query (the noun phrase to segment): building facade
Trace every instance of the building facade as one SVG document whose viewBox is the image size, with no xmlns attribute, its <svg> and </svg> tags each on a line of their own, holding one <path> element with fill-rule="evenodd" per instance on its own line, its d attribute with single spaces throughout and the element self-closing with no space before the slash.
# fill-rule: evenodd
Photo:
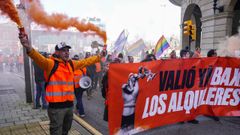
<svg viewBox="0 0 240 135">
<path fill-rule="evenodd" d="M 7 55 L 16 53 L 18 54 L 20 52 L 19 47 L 20 46 L 18 36 L 18 30 L 15 24 L 11 22 L 12 23 L 0 23 L 0 30 L 1 34 L 0 39 L 0 53 L 7 54 Z"/>
<path fill-rule="evenodd" d="M 226 49 L 226 43 L 224 43 L 228 37 L 238 34 L 240 15 L 240 0 L 168 0 L 173 4 L 181 7 L 181 35 L 181 39 L 182 47 L 184 48 L 188 45 L 193 51 L 197 47 L 202 47 L 202 53 L 205 55 L 208 50 L 213 49 L 221 50 L 222 49 Z M 189 36 L 183 34 L 184 22 L 188 20 L 192 20 L 193 24 L 196 25 L 196 40 L 189 43 Z M 233 46 L 234 50 L 240 51 L 240 44 Z"/>
</svg>

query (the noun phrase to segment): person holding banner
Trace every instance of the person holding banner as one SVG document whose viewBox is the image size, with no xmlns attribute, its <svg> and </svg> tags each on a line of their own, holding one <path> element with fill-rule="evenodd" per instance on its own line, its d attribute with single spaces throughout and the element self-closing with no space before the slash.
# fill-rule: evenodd
<svg viewBox="0 0 240 135">
<path fill-rule="evenodd" d="M 195 51 L 192 57 L 193 58 L 200 58 L 201 56 L 201 48 L 200 47 L 196 47 Z"/>
<path fill-rule="evenodd" d="M 119 53 L 117 57 L 118 58 L 121 60 L 121 63 L 125 63 L 124 57 L 122 53 Z"/>
<path fill-rule="evenodd" d="M 190 51 L 188 49 L 184 50 L 182 49 L 180 52 L 180 57 L 183 59 L 190 58 Z M 188 122 L 194 124 L 199 124 L 199 121 L 195 119 L 191 120 L 186 122 Z M 184 121 L 178 123 L 183 124 L 184 124 Z M 186 46 L 186 48 L 187 48 L 187 47 Z"/>
<path fill-rule="evenodd" d="M 134 59 L 133 56 L 128 56 L 128 62 L 130 63 L 134 63 Z"/>
<path fill-rule="evenodd" d="M 105 100 L 105 106 L 104 110 L 103 119 L 104 121 L 108 121 L 108 85 L 109 87 L 108 82 L 108 76 L 109 64 L 112 63 L 120 63 L 121 61 L 117 58 L 116 58 L 112 61 L 110 61 L 110 62 L 106 64 L 105 68 L 106 72 L 104 72 L 102 82 L 101 81 L 102 85 L 101 89 L 102 95 L 102 96 Z"/>
<path fill-rule="evenodd" d="M 217 55 L 217 53 L 215 49 L 212 49 L 208 51 L 207 56 L 208 57 L 216 57 Z"/>
<path fill-rule="evenodd" d="M 212 49 L 208 51 L 207 56 L 208 57 L 217 57 L 217 53 L 215 49 Z M 220 119 L 218 117 L 214 116 L 204 115 L 214 120 L 215 121 L 219 121 Z"/>
<path fill-rule="evenodd" d="M 176 53 L 175 49 L 174 51 L 173 49 L 172 52 L 170 54 L 170 59 L 176 59 L 177 58 Z"/>
<path fill-rule="evenodd" d="M 148 54 L 145 59 L 140 62 L 145 62 L 157 60 L 155 55 L 153 54 Z"/>
<path fill-rule="evenodd" d="M 73 70 L 80 69 L 100 61 L 101 55 L 91 57 L 83 60 L 73 61 L 69 60 L 69 50 L 71 47 L 64 42 L 57 44 L 56 48 L 59 52 L 59 58 L 55 58 L 51 59 L 43 56 L 33 48 L 29 42 L 28 38 L 26 34 L 22 32 L 19 33 L 19 38 L 22 45 L 26 50 L 29 57 L 42 69 L 46 72 L 48 80 L 48 85 L 46 85 L 46 99 L 49 103 L 48 112 L 48 116 L 50 120 L 50 135 L 67 135 L 71 127 L 73 118 L 73 112 L 74 90 L 74 85 L 73 81 L 74 79 L 74 75 Z M 51 72 L 55 69 L 54 73 Z M 59 65 L 56 67 L 56 63 Z"/>
</svg>

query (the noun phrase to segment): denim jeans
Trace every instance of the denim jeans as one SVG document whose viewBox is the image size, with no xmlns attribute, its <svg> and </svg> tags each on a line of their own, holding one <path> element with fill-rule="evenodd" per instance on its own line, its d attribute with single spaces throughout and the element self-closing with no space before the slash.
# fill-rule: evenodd
<svg viewBox="0 0 240 135">
<path fill-rule="evenodd" d="M 45 82 L 38 82 L 40 83 L 36 83 L 36 98 L 35 99 L 36 103 L 36 107 L 40 106 L 40 97 L 42 101 L 42 103 L 43 108 L 46 108 L 47 107 L 47 103 L 45 98 L 46 94 L 45 89 Z"/>
<path fill-rule="evenodd" d="M 83 96 L 84 89 L 80 88 L 76 88 L 74 92 L 76 97 L 77 102 L 76 107 L 78 111 L 78 112 L 80 115 L 84 115 L 85 113 L 84 114 L 84 109 L 82 101 L 82 94 Z"/>
</svg>

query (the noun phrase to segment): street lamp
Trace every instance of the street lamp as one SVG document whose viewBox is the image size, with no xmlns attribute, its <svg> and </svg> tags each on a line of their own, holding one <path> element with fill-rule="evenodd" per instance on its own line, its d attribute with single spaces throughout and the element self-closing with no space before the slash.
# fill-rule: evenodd
<svg viewBox="0 0 240 135">
<path fill-rule="evenodd" d="M 27 57 L 26 49 L 23 49 L 24 63 L 24 68 L 25 84 L 26 101 L 28 103 L 32 103 L 33 99 L 32 93 L 33 93 L 34 84 L 32 73 L 31 60 L 30 62 L 28 55 Z M 18 10 L 19 10 L 19 14 L 21 19 L 23 23 L 23 25 L 25 29 L 29 36 L 28 37 L 28 38 L 31 43 L 31 38 L 30 25 L 29 21 L 25 12 L 26 8 L 25 8 L 26 6 L 24 2 L 23 4 L 23 0 L 20 4 L 16 5 Z"/>
</svg>

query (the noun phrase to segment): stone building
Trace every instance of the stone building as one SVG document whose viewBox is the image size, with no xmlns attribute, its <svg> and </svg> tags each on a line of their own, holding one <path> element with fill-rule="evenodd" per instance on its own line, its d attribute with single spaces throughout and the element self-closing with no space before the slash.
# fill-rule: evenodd
<svg viewBox="0 0 240 135">
<path fill-rule="evenodd" d="M 168 0 L 173 4 L 181 7 L 181 42 L 183 48 L 189 45 L 189 36 L 183 34 L 184 21 L 188 20 L 192 20 L 192 21 L 196 26 L 196 40 L 191 42 L 190 45 L 191 50 L 193 50 L 197 47 L 202 47 L 202 53 L 205 55 L 208 50 L 213 48 L 219 50 L 223 49 L 232 48 L 238 53 L 240 52 L 240 44 L 235 44 L 235 47 L 230 47 L 224 43 L 227 38 L 238 33 L 238 28 L 240 24 L 239 19 L 240 21 L 240 0 Z"/>
</svg>

